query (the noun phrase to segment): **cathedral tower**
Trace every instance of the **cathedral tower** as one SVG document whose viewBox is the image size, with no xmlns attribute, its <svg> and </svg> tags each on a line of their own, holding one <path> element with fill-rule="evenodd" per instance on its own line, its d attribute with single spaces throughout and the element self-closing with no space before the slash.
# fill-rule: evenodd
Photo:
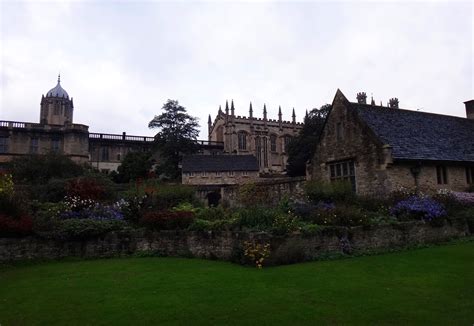
<svg viewBox="0 0 474 326">
<path fill-rule="evenodd" d="M 46 96 L 42 95 L 41 103 L 40 122 L 41 124 L 58 125 L 65 125 L 72 124 L 73 120 L 73 99 L 69 97 L 67 92 L 61 87 L 60 82 L 60 77 L 58 74 L 58 80 L 57 85 L 46 93 Z"/>
</svg>

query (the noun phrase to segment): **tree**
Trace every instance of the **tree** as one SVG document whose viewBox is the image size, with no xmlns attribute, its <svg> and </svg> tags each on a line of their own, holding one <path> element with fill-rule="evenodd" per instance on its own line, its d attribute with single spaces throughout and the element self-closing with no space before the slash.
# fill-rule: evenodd
<svg viewBox="0 0 474 326">
<path fill-rule="evenodd" d="M 300 131 L 299 135 L 292 140 L 289 144 L 288 152 L 287 171 L 290 176 L 304 176 L 306 172 L 306 162 L 310 160 L 314 155 L 317 144 L 326 118 L 331 108 L 331 105 L 327 104 L 318 109 L 316 108 L 312 110 L 305 116 L 303 129 Z"/>
<path fill-rule="evenodd" d="M 146 152 L 129 152 L 123 159 L 120 166 L 118 168 L 118 174 L 114 174 L 113 177 L 114 181 L 126 183 L 132 181 L 136 180 L 140 178 L 146 178 L 149 173 L 153 163 L 151 159 L 151 154 Z"/>
<path fill-rule="evenodd" d="M 179 178 L 181 174 L 179 166 L 183 154 L 191 154 L 197 152 L 198 146 L 196 141 L 199 133 L 198 129 L 199 125 L 196 118 L 191 116 L 186 113 L 186 109 L 175 100 L 168 100 L 163 107 L 164 112 L 151 120 L 149 124 L 149 128 L 158 128 L 159 130 L 155 137 L 155 143 L 160 155 L 160 164 L 157 169 L 158 174 L 163 174 L 173 179 Z"/>
</svg>

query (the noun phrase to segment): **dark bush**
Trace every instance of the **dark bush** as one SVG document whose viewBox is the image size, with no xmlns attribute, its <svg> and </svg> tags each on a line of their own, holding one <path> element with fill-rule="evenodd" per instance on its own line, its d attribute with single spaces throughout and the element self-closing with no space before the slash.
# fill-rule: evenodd
<svg viewBox="0 0 474 326">
<path fill-rule="evenodd" d="M 242 228 L 247 228 L 261 230 L 266 230 L 271 228 L 276 216 L 279 212 L 273 209 L 256 206 L 252 208 L 244 208 L 240 209 L 235 213 L 235 217 L 237 220 L 238 225 Z"/>
<path fill-rule="evenodd" d="M 165 185 L 163 184 L 147 190 L 148 194 L 148 199 L 145 204 L 150 208 L 161 210 L 167 210 L 179 205 L 179 204 L 184 203 L 197 204 L 197 201 L 195 197 L 195 190 L 191 187 L 183 185 Z"/>
<path fill-rule="evenodd" d="M 8 237 L 25 236 L 31 234 L 32 230 L 33 222 L 31 217 L 27 215 L 16 217 L 9 216 L 5 214 L 0 213 L 0 237 Z"/>
<path fill-rule="evenodd" d="M 121 221 L 104 220 L 82 219 L 67 219 L 65 220 L 59 220 L 55 222 L 53 230 L 40 232 L 40 235 L 49 238 L 68 240 L 81 240 L 98 237 L 112 231 L 123 230 L 127 225 Z"/>
<path fill-rule="evenodd" d="M 144 213 L 142 219 L 141 217 L 140 223 L 148 228 L 155 230 L 164 230 L 185 229 L 189 227 L 194 220 L 195 216 L 193 212 L 181 211 L 149 211 Z"/>
<path fill-rule="evenodd" d="M 220 207 L 211 207 L 200 209 L 197 212 L 196 216 L 198 219 L 210 221 L 214 221 L 227 219 L 229 217 L 227 211 L 223 208 L 219 206 Z"/>
<path fill-rule="evenodd" d="M 321 201 L 344 201 L 353 200 L 354 196 L 355 196 L 352 190 L 352 185 L 348 182 L 333 182 L 329 183 L 316 181 L 308 181 L 305 186 L 305 192 L 311 202 L 315 203 L 319 203 Z"/>
<path fill-rule="evenodd" d="M 102 200 L 106 198 L 106 193 L 105 189 L 96 179 L 85 177 L 80 177 L 68 181 L 66 184 L 66 192 L 68 196 L 73 197 L 78 197 L 82 199 Z"/>
</svg>

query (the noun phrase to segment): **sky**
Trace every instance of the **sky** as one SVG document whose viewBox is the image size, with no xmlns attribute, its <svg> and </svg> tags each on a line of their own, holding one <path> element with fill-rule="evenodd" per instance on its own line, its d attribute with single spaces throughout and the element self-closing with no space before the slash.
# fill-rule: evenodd
<svg viewBox="0 0 474 326">
<path fill-rule="evenodd" d="M 74 122 L 88 125 L 91 132 L 154 136 L 157 131 L 148 129 L 148 124 L 168 99 L 178 100 L 192 116 L 198 117 L 201 127 L 200 139 L 207 139 L 208 114 L 214 119 L 220 106 L 233 99 L 237 115 L 247 115 L 250 100 L 256 117 L 263 117 L 263 104 L 267 105 L 268 117 L 276 119 L 281 105 L 284 120 L 290 120 L 292 108 L 296 111 L 297 121 L 302 121 L 305 111 L 331 103 L 338 87 L 350 101 L 356 101 L 356 93 L 364 91 L 378 103 L 386 104 L 390 98 L 397 97 L 402 108 L 466 117 L 463 101 L 474 99 L 474 49 L 473 34 L 474 6 L 472 1 L 398 1 L 334 2 L 312 1 L 288 2 L 106 1 L 34 1 L 24 2 L 0 0 L 0 120 L 39 122 L 41 96 L 56 85 L 57 75 L 61 73 L 61 86 L 74 98 Z"/>
</svg>

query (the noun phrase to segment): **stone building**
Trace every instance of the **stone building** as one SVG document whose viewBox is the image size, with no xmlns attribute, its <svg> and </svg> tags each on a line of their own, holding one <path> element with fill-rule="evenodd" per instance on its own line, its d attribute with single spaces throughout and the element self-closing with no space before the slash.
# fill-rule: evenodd
<svg viewBox="0 0 474 326">
<path fill-rule="evenodd" d="M 293 136 L 294 138 L 303 127 L 303 123 L 297 123 L 294 108 L 293 110 L 292 121 L 284 121 L 282 118 L 281 107 L 279 108 L 278 119 L 268 119 L 266 106 L 264 104 L 263 113 L 263 118 L 257 118 L 253 116 L 253 111 L 252 104 L 250 104 L 248 117 L 235 115 L 235 108 L 232 100 L 230 107 L 226 101 L 225 112 L 219 107 L 218 113 L 213 123 L 209 114 L 208 127 L 209 141 L 218 142 L 223 142 L 224 146 L 224 153 L 228 153 L 240 155 L 254 155 L 257 159 L 260 172 L 275 172 L 280 173 L 286 170 L 287 156 L 287 145 Z"/>
<path fill-rule="evenodd" d="M 9 121 L 0 121 L 0 162 L 5 162 L 10 160 L 14 157 L 27 154 L 45 154 L 49 152 L 54 152 L 63 153 L 75 161 L 80 163 L 89 161 L 89 137 L 88 126 L 81 124 L 77 124 L 73 123 L 73 111 L 74 109 L 73 100 L 61 86 L 59 75 L 57 85 L 42 96 L 40 107 L 40 123 L 36 123 Z"/>
<path fill-rule="evenodd" d="M 372 99 L 372 104 L 366 104 L 366 93 L 357 94 L 357 103 L 352 103 L 338 90 L 327 118 L 311 164 L 308 168 L 308 177 L 313 180 L 328 181 L 346 180 L 350 182 L 357 193 L 365 195 L 386 194 L 401 187 L 414 188 L 428 192 L 440 189 L 450 189 L 456 191 L 464 191 L 474 183 L 474 100 L 465 102 L 467 118 L 463 118 L 437 114 L 400 109 L 396 98 L 390 100 L 388 107 L 376 106 Z"/>
<path fill-rule="evenodd" d="M 0 164 L 8 161 L 17 156 L 32 154 L 45 154 L 51 152 L 62 153 L 78 163 L 89 163 L 95 168 L 104 172 L 109 172 L 117 169 L 122 159 L 128 152 L 145 151 L 151 151 L 154 143 L 154 137 L 127 135 L 125 132 L 121 134 L 90 133 L 87 125 L 73 123 L 73 115 L 74 109 L 73 100 L 61 85 L 60 77 L 58 76 L 57 85 L 42 96 L 40 104 L 40 119 L 39 123 L 12 121 L 0 121 Z M 223 151 L 223 143 L 199 140 L 200 153 L 211 154 Z"/>
</svg>

